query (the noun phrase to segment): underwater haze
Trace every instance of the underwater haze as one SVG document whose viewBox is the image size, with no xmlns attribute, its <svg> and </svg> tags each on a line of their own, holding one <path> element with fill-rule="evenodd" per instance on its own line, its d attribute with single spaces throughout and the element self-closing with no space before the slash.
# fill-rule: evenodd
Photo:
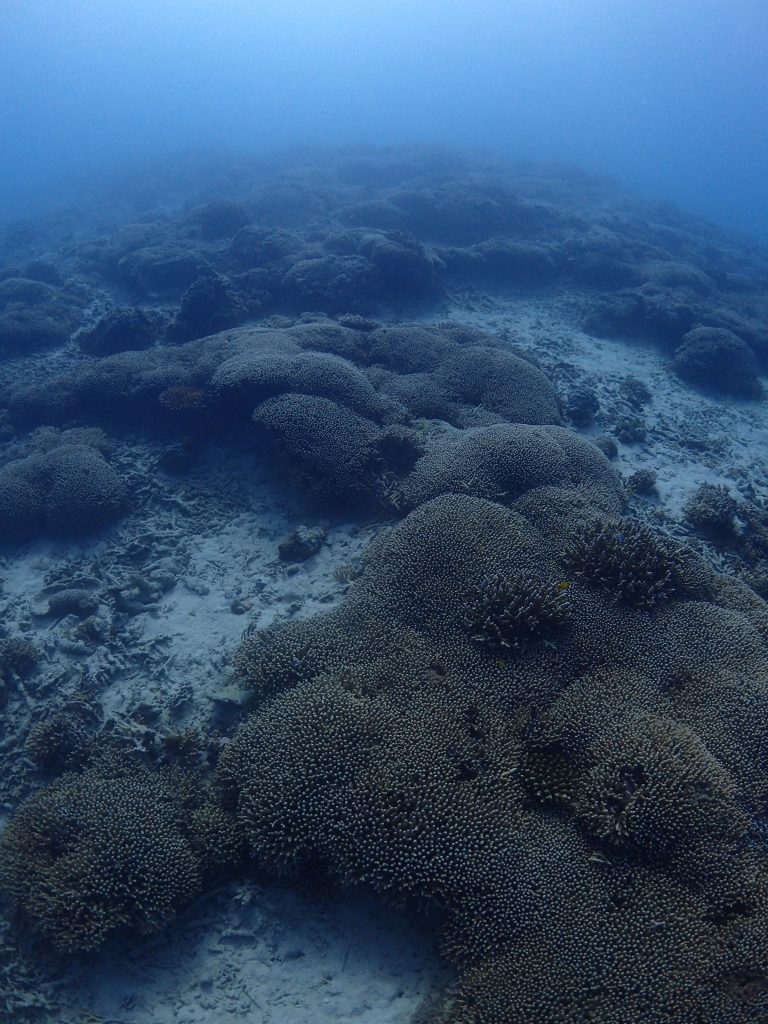
<svg viewBox="0 0 768 1024">
<path fill-rule="evenodd" d="M 768 6 L 760 0 L 374 0 L 266 0 L 67 0 L 4 0 L 0 38 L 0 200 L 4 212 L 35 212 L 78 180 L 87 188 L 103 175 L 175 152 L 225 150 L 260 155 L 294 146 L 425 143 L 486 150 L 500 157 L 566 162 L 608 176 L 645 195 L 666 199 L 754 237 L 768 239 L 768 61 Z"/>
</svg>

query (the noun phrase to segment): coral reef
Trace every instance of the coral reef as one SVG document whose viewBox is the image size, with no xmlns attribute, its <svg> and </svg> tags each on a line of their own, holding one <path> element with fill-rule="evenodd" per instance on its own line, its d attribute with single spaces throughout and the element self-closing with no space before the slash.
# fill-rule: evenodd
<svg viewBox="0 0 768 1024">
<path fill-rule="evenodd" d="M 449 495 L 423 505 L 375 542 L 341 609 L 246 639 L 238 667 L 261 692 L 274 695 L 247 720 L 221 758 L 220 780 L 229 804 L 236 812 L 255 862 L 289 877 L 322 866 L 343 883 L 364 883 L 392 901 L 440 908 L 445 956 L 458 968 L 459 980 L 437 1020 L 469 1022 L 582 1021 L 586 1004 L 597 1021 L 669 1022 L 757 1020 L 767 1009 L 768 861 L 764 845 L 751 840 L 753 815 L 765 813 L 768 704 L 757 682 L 768 666 L 766 615 L 734 582 L 724 587 L 689 553 L 679 559 L 645 528 L 619 519 L 593 527 L 586 511 L 571 510 L 569 528 L 551 532 L 531 494 L 513 510 L 467 496 Z M 592 570 L 566 588 L 569 610 L 548 643 L 525 643 L 499 657 L 498 643 L 466 645 L 468 581 L 481 596 L 509 590 L 483 581 L 535 578 L 539 593 L 553 596 L 579 519 L 590 541 L 585 551 L 613 590 L 593 586 Z M 691 579 L 708 580 L 710 599 L 681 586 L 674 601 L 661 601 L 680 563 Z M 640 579 L 649 565 L 654 571 L 650 585 L 626 574 L 624 543 Z"/>
<path fill-rule="evenodd" d="M 768 609 L 768 526 L 760 406 L 713 400 L 710 392 L 755 399 L 768 358 L 765 254 L 665 206 L 623 196 L 612 186 L 564 168 L 514 165 L 414 148 L 252 163 L 197 188 L 155 181 L 146 198 L 122 196 L 113 221 L 106 203 L 90 223 L 13 224 L 0 238 L 0 527 L 4 544 L 44 541 L 6 556 L 0 665 L 2 810 L 10 816 L 0 843 L 0 884 L 9 914 L 40 947 L 70 955 L 100 948 L 125 932 L 155 933 L 211 881 L 249 873 L 254 889 L 271 874 L 312 886 L 358 885 L 396 905 L 423 912 L 455 977 L 434 1024 L 748 1024 L 768 1018 Z M 0 1014 L 20 1019 L 39 1004 L 15 991 L 16 954 L 1 922 Z M 687 475 L 675 476 L 675 459 L 726 485 L 705 484 L 675 513 Z M 704 558 L 646 523 L 622 517 L 631 498 L 638 515 L 690 538 Z M 578 330 L 632 340 L 623 348 L 585 338 Z M 84 540 L 129 508 L 122 529 Z M 323 526 L 294 527 L 316 508 L 322 498 Z M 231 662 L 223 651 L 253 613 Z M 37 981 L 18 966 L 16 977 L 30 992 Z"/>
<path fill-rule="evenodd" d="M 246 310 L 233 293 L 226 279 L 219 275 L 211 274 L 197 279 L 183 294 L 178 314 L 168 329 L 168 338 L 175 342 L 184 342 L 212 334 L 235 326 L 245 318 Z"/>
<path fill-rule="evenodd" d="M 241 205 L 235 202 L 226 200 L 214 200 L 203 205 L 193 212 L 192 219 L 199 227 L 202 238 L 209 241 L 232 237 L 249 223 L 250 218 L 246 209 Z"/>
<path fill-rule="evenodd" d="M 351 410 L 326 398 L 302 394 L 287 393 L 271 398 L 257 406 L 253 418 L 256 423 L 280 441 L 304 487 L 320 495 L 363 496 L 370 488 L 375 459 L 375 446 L 380 432 L 377 426 Z"/>
<path fill-rule="evenodd" d="M 719 392 L 750 398 L 760 398 L 763 393 L 758 377 L 758 364 L 754 353 L 748 344 L 729 330 L 712 327 L 699 327 L 683 335 L 682 343 L 674 352 L 673 365 L 676 372 L 684 379 Z"/>
<path fill-rule="evenodd" d="M 348 328 L 322 318 L 289 328 L 242 328 L 178 346 L 120 353 L 84 364 L 67 376 L 46 384 L 18 387 L 11 408 L 17 421 L 66 421 L 71 415 L 87 415 L 110 426 L 141 421 L 186 438 L 191 430 L 212 436 L 253 420 L 267 431 L 288 457 L 295 479 L 317 494 L 366 497 L 387 510 L 411 507 L 435 494 L 458 489 L 492 497 L 506 491 L 513 495 L 540 482 L 593 481 L 615 491 L 615 478 L 593 446 L 574 438 L 559 426 L 561 417 L 557 392 L 540 368 L 482 332 L 457 325 Z M 410 425 L 417 416 L 427 416 L 463 428 L 428 440 Z"/>
<path fill-rule="evenodd" d="M 626 479 L 625 485 L 629 494 L 637 494 L 646 495 L 654 493 L 656 490 L 657 478 L 655 472 L 647 468 L 643 468 L 629 475 Z"/>
<path fill-rule="evenodd" d="M 83 351 L 96 356 L 107 356 L 118 352 L 144 349 L 151 346 L 155 341 L 157 332 L 152 320 L 143 310 L 129 307 L 118 307 L 111 310 L 97 321 L 93 326 L 80 332 L 77 337 L 77 342 Z"/>
<path fill-rule="evenodd" d="M 616 441 L 611 437 L 607 435 L 602 435 L 597 437 L 592 438 L 592 442 L 603 452 L 608 459 L 615 459 L 618 454 L 618 447 Z"/>
<path fill-rule="evenodd" d="M 39 281 L 18 277 L 10 277 L 0 281 L 0 356 L 11 356 L 64 345 L 80 321 L 77 298 L 59 287 Z"/>
<path fill-rule="evenodd" d="M 49 714 L 30 729 L 25 745 L 25 754 L 41 773 L 51 776 L 82 767 L 92 755 L 94 751 L 94 734 L 93 723 L 76 708 L 69 711 L 59 711 Z"/>
<path fill-rule="evenodd" d="M 34 669 L 40 659 L 40 652 L 31 641 L 24 637 L 15 636 L 0 638 L 0 680 L 4 681 L 15 676 L 23 678 L 29 675 Z"/>
<path fill-rule="evenodd" d="M 585 426 L 593 422 L 599 407 L 599 402 L 597 397 L 591 389 L 584 387 L 575 389 L 569 396 L 566 408 L 566 414 L 571 422 L 578 426 Z"/>
<path fill-rule="evenodd" d="M 735 520 L 739 507 L 738 503 L 731 495 L 726 485 L 700 484 L 700 486 L 684 505 L 683 512 L 686 519 L 696 529 L 708 536 L 725 538 L 734 536 L 736 524 Z"/>
<path fill-rule="evenodd" d="M 145 298 L 153 296 L 176 296 L 182 293 L 201 277 L 211 272 L 210 264 L 203 255 L 181 245 L 163 244 L 132 250 L 120 258 L 116 268 L 118 279 L 137 296 Z"/>
<path fill-rule="evenodd" d="M 427 449 L 403 484 L 405 507 L 412 507 L 440 494 L 463 492 L 506 501 L 515 499 L 527 490 L 550 484 L 573 485 L 593 485 L 611 505 L 617 492 L 617 475 L 597 447 L 561 427 L 504 423 L 438 435 L 428 442 Z"/>
</svg>

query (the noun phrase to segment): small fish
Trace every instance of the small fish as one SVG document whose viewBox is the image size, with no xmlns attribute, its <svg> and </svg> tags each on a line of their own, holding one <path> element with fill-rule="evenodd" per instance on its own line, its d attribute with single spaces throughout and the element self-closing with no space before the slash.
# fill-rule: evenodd
<svg viewBox="0 0 768 1024">
<path fill-rule="evenodd" d="M 507 667 L 507 664 L 505 660 L 499 657 L 496 660 L 496 662 L 497 666 L 502 669 Z"/>
<path fill-rule="evenodd" d="M 561 592 L 567 591 L 573 585 L 571 581 L 566 580 L 562 580 L 557 582 L 556 589 Z"/>
</svg>

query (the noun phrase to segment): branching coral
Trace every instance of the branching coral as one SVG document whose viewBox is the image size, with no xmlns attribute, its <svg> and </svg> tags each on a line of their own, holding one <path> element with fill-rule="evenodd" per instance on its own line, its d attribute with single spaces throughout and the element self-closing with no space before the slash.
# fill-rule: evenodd
<svg viewBox="0 0 768 1024">
<path fill-rule="evenodd" d="M 636 607 L 650 609 L 680 592 L 679 574 L 682 564 L 681 556 L 673 543 L 657 534 L 644 524 L 624 519 L 616 523 L 596 522 L 580 531 L 574 538 L 565 556 L 565 563 L 581 578 L 590 584 L 600 586 L 614 594 L 616 598 Z"/>
<path fill-rule="evenodd" d="M 684 505 L 683 510 L 685 517 L 694 528 L 711 537 L 732 537 L 735 531 L 735 518 L 738 512 L 738 503 L 730 494 L 727 486 L 703 483 Z"/>
<path fill-rule="evenodd" d="M 566 581 L 550 584 L 532 574 L 525 574 L 512 580 L 500 575 L 485 579 L 469 596 L 465 623 L 473 638 L 491 647 L 515 650 L 528 640 L 542 636 L 554 631 L 564 622 L 569 612 L 568 585 Z"/>
<path fill-rule="evenodd" d="M 24 678 L 31 673 L 40 659 L 41 655 L 39 651 L 32 642 L 23 637 L 18 636 L 0 639 L 0 679 L 5 679 L 17 676 Z"/>
</svg>

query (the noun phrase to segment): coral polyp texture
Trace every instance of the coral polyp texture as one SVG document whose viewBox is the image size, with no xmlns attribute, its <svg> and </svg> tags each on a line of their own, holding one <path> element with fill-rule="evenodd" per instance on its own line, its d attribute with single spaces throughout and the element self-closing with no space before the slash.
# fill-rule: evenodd
<svg viewBox="0 0 768 1024">
<path fill-rule="evenodd" d="M 547 585 L 530 575 L 510 580 L 498 575 L 482 581 L 468 596 L 468 609 L 465 621 L 472 638 L 491 647 L 516 649 L 527 640 L 553 632 L 564 622 L 569 610 L 567 594 L 569 583 L 565 581 Z"/>
<path fill-rule="evenodd" d="M 127 505 L 127 488 L 120 474 L 94 449 L 85 445 L 64 443 L 48 451 L 12 461 L 0 469 L 0 528 L 5 542 L 26 540 L 39 535 L 68 538 L 86 535 L 112 522 L 125 512 Z"/>
<path fill-rule="evenodd" d="M 745 586 L 717 576 L 691 553 L 666 548 L 651 532 L 618 517 L 597 526 L 575 502 L 556 532 L 544 526 L 539 503 L 557 499 L 554 487 L 545 498 L 533 492 L 510 506 L 455 493 L 430 500 L 380 537 L 368 552 L 365 569 L 338 610 L 248 636 L 237 657 L 238 669 L 268 700 L 243 724 L 220 761 L 220 784 L 243 830 L 253 862 L 290 877 L 320 866 L 343 883 L 364 883 L 392 902 L 440 910 L 444 954 L 459 974 L 436 1019 L 465 1024 L 514 1024 L 526 1022 L 611 1022 L 751 1022 L 768 1013 L 768 852 L 761 827 L 768 793 L 768 702 L 761 682 L 768 672 L 768 612 Z M 583 537 L 579 564 L 596 567 L 563 580 L 574 534 Z"/>
<path fill-rule="evenodd" d="M 81 952 L 99 947 L 113 934 L 130 929 L 146 934 L 158 931 L 200 890 L 204 879 L 226 863 L 236 861 L 238 842 L 235 830 L 195 779 L 152 773 L 119 757 L 105 756 L 81 773 L 68 773 L 28 799 L 19 810 L 0 841 L 0 884 L 34 931 L 63 953 Z"/>
<path fill-rule="evenodd" d="M 564 561 L 580 578 L 604 589 L 630 605 L 649 609 L 677 594 L 683 585 L 681 577 L 682 554 L 668 538 L 655 533 L 646 525 L 628 520 L 621 520 L 616 523 L 596 522 L 580 530 L 566 553 Z"/>
</svg>

